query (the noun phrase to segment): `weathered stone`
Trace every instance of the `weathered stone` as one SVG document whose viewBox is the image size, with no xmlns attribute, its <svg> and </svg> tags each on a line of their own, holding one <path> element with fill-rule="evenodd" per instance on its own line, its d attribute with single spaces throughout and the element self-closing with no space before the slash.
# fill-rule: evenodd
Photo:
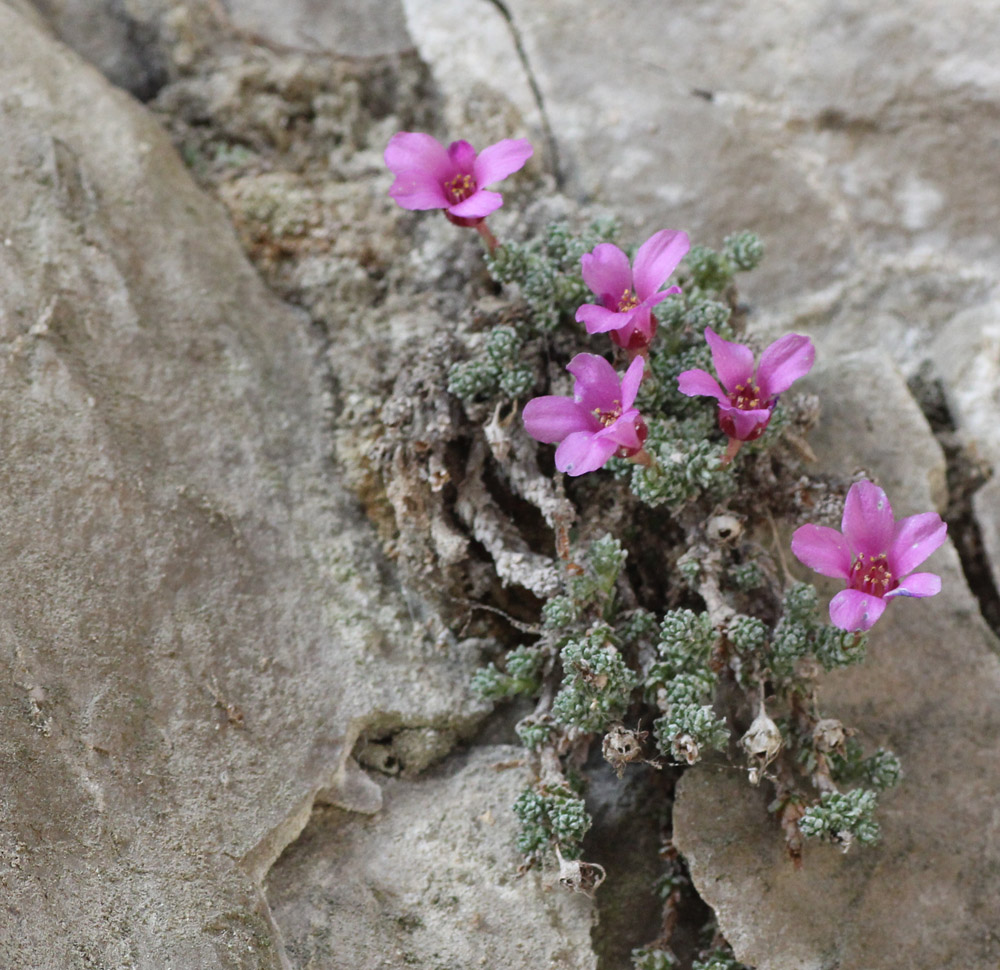
<svg viewBox="0 0 1000 970">
<path fill-rule="evenodd" d="M 499 746 L 479 748 L 415 780 L 391 779 L 384 782 L 385 807 L 370 819 L 333 809 L 318 811 L 301 837 L 276 864 L 268 878 L 267 893 L 293 967 L 346 967 L 368 970 L 406 966 L 503 967 L 515 970 L 554 967 L 581 970 L 597 965 L 589 944 L 590 901 L 550 886 L 547 892 L 537 871 L 516 876 L 520 858 L 513 844 L 511 804 L 531 779 L 520 762 L 521 748 Z"/>
<path fill-rule="evenodd" d="M 75 0 L 32 0 L 35 7 L 59 38 L 96 66 L 115 84 L 124 88 L 142 100 L 152 98 L 168 79 L 168 55 L 161 36 L 161 17 L 168 7 L 168 0 L 99 0 L 95 2 L 79 2 Z"/>
<path fill-rule="evenodd" d="M 271 864 L 308 821 L 315 798 L 363 812 L 378 811 L 380 791 L 348 758 L 362 732 L 410 727 L 406 750 L 425 763 L 484 714 L 467 686 L 480 646 L 447 635 L 418 595 L 401 592 L 370 526 L 328 462 L 334 439 L 322 350 L 306 319 L 269 294 L 245 259 L 223 211 L 196 188 L 158 125 L 139 105 L 5 4 L 0 4 L 0 106 L 5 148 L 0 157 L 0 315 L 5 504 L 0 579 L 5 605 L 0 621 L 0 755 L 6 784 L 0 804 L 0 875 L 7 909 L 0 931 L 0 965 L 11 970 L 90 967 L 256 968 L 289 966 L 260 885 Z M 454 888 L 463 905 L 489 911 L 476 895 L 508 869 L 506 856 L 481 884 Z M 531 952 L 564 937 L 535 921 L 538 936 L 522 943 Z M 381 928 L 370 926 L 351 930 L 359 946 L 377 947 Z M 587 908 L 565 911 L 574 937 L 590 923 Z M 524 908 L 542 906 L 533 882 L 517 888 Z M 476 935 L 474 926 L 457 925 L 457 938 Z"/>
<path fill-rule="evenodd" d="M 301 0 L 284 0 L 278 4 L 271 0 L 231 0 L 225 5 L 233 25 L 239 29 L 273 44 L 311 51 L 324 51 L 360 57 L 390 54 L 413 46 L 407 33 L 401 0 Z"/>
<path fill-rule="evenodd" d="M 700 768 L 682 778 L 674 816 L 676 842 L 688 860 L 697 889 L 718 914 L 721 928 L 741 960 L 761 970 L 889 970 L 957 965 L 977 970 L 995 967 L 1000 956 L 990 901 L 1000 892 L 1000 851 L 992 834 L 999 777 L 1000 672 L 995 639 L 984 626 L 951 544 L 944 545 L 926 566 L 942 576 L 944 590 L 936 598 L 893 602 L 874 629 L 865 663 L 827 675 L 820 689 L 824 712 L 859 729 L 859 738 L 872 748 L 884 745 L 901 756 L 905 774 L 900 787 L 882 796 L 879 813 L 884 839 L 876 848 L 854 847 L 846 857 L 830 846 L 807 844 L 803 868 L 797 871 L 785 855 L 781 834 L 766 810 L 768 792 L 755 790 L 734 772 Z M 943 459 L 916 404 L 888 360 L 869 353 L 837 359 L 805 382 L 823 396 L 823 419 L 811 442 L 828 470 L 868 469 L 886 489 L 898 517 L 925 511 L 941 501 Z"/>
</svg>

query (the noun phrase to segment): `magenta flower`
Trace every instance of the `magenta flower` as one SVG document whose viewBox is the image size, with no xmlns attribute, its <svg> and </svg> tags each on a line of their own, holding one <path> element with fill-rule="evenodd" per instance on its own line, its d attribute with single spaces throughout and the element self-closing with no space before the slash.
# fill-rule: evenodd
<svg viewBox="0 0 1000 970">
<path fill-rule="evenodd" d="M 520 169 L 533 154 L 533 148 L 526 139 L 505 139 L 477 153 L 467 141 L 454 141 L 447 149 L 431 135 L 414 132 L 399 132 L 392 137 L 384 153 L 385 164 L 397 176 L 388 193 L 404 208 L 413 210 L 442 209 L 450 220 L 460 225 L 475 226 L 502 205 L 501 193 L 486 190 L 485 186 L 499 181 Z"/>
<path fill-rule="evenodd" d="M 624 252 L 613 244 L 603 243 L 581 258 L 583 278 L 589 288 L 600 300 L 600 304 L 585 304 L 577 310 L 576 321 L 584 323 L 589 334 L 609 332 L 614 343 L 630 351 L 641 352 L 650 344 L 655 333 L 656 321 L 650 310 L 670 295 L 681 292 L 677 285 L 664 290 L 660 288 L 689 250 L 690 244 L 686 232 L 663 230 L 654 234 L 639 248 L 632 267 Z"/>
<path fill-rule="evenodd" d="M 648 430 L 637 409 L 632 407 L 643 376 L 644 360 L 637 356 L 620 381 L 610 363 L 600 356 L 582 353 L 575 356 L 566 368 L 575 376 L 574 397 L 547 395 L 531 400 L 524 406 L 523 419 L 526 430 L 533 438 L 546 443 L 559 443 L 555 456 L 556 469 L 573 477 L 601 468 L 613 455 L 632 457 L 641 453 Z"/>
<path fill-rule="evenodd" d="M 794 334 L 783 337 L 771 344 L 763 353 L 755 372 L 753 353 L 747 346 L 722 339 L 709 326 L 705 332 L 719 381 L 705 370 L 695 369 L 682 372 L 678 377 L 679 391 L 688 396 L 712 396 L 719 401 L 719 426 L 732 441 L 750 441 L 759 438 L 767 428 L 780 394 L 789 388 L 793 382 L 809 372 L 814 363 L 815 349 L 808 337 Z"/>
<path fill-rule="evenodd" d="M 848 585 L 830 602 L 830 619 L 835 626 L 848 631 L 869 630 L 882 614 L 889 600 L 896 597 L 925 597 L 937 594 L 941 588 L 940 577 L 932 573 L 913 573 L 914 569 L 940 547 L 946 538 L 947 526 L 936 512 L 917 514 L 895 522 L 891 506 L 884 491 L 869 481 L 853 484 L 847 495 L 840 532 L 832 528 L 808 524 L 796 529 L 791 542 L 792 551 L 799 560 L 821 574 L 846 580 Z"/>
</svg>

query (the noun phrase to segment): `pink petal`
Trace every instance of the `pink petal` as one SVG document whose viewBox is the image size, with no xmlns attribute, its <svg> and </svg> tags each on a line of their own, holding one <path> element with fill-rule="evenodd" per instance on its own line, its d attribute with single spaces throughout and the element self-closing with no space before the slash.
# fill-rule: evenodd
<svg viewBox="0 0 1000 970">
<path fill-rule="evenodd" d="M 529 400 L 524 407 L 522 417 L 526 431 L 535 439 L 547 443 L 553 443 L 561 441 L 574 432 L 599 430 L 600 424 L 596 418 L 579 404 L 568 397 L 550 395 Z"/>
<path fill-rule="evenodd" d="M 718 383 L 716 379 L 706 371 L 699 369 L 693 369 L 678 374 L 678 388 L 681 393 L 688 396 L 709 396 L 714 397 L 718 400 L 728 402 L 728 396 Z"/>
<path fill-rule="evenodd" d="M 398 175 L 403 172 L 421 171 L 439 181 L 443 181 L 451 173 L 452 167 L 447 150 L 434 138 L 426 133 L 408 132 L 400 132 L 392 136 L 384 153 L 384 160 L 388 168 Z"/>
<path fill-rule="evenodd" d="M 732 422 L 733 429 L 731 433 L 727 428 L 723 427 L 729 437 L 745 441 L 754 439 L 761 427 L 769 422 L 773 410 L 767 408 L 763 409 L 744 410 L 732 407 L 720 401 L 719 407 L 720 413 L 720 424 L 723 417 Z"/>
<path fill-rule="evenodd" d="M 473 174 L 476 160 L 476 152 L 469 142 L 462 140 L 450 143 L 447 153 L 453 170 L 458 174 Z"/>
<path fill-rule="evenodd" d="M 711 350 L 715 368 L 723 386 L 729 393 L 733 393 L 737 386 L 747 384 L 753 379 L 754 361 L 752 352 L 744 345 L 728 341 L 717 334 L 708 326 L 705 331 L 705 338 Z"/>
<path fill-rule="evenodd" d="M 616 372 L 610 363 L 601 356 L 581 352 L 571 360 L 566 369 L 576 378 L 574 385 L 574 398 L 588 413 L 597 410 L 611 410 L 621 399 L 621 385 Z"/>
<path fill-rule="evenodd" d="M 888 556 L 890 569 L 897 578 L 906 576 L 929 557 L 945 540 L 947 533 L 947 526 L 937 513 L 924 513 L 901 519 L 895 526 L 894 535 Z"/>
<path fill-rule="evenodd" d="M 636 421 L 640 416 L 637 409 L 632 408 L 626 411 L 611 425 L 598 433 L 600 438 L 607 438 L 615 442 L 617 446 L 623 446 L 630 449 L 637 449 L 642 446 L 642 442 L 638 435 L 636 427 Z"/>
<path fill-rule="evenodd" d="M 403 208 L 411 210 L 423 210 L 448 207 L 449 201 L 446 197 L 440 181 L 422 169 L 399 172 L 388 194 Z"/>
<path fill-rule="evenodd" d="M 853 554 L 863 554 L 870 557 L 889 553 L 894 533 L 894 520 L 891 506 L 884 491 L 869 481 L 864 481 L 853 484 L 847 495 L 842 521 L 842 531 L 847 538 Z"/>
<path fill-rule="evenodd" d="M 602 333 L 620 329 L 630 322 L 633 313 L 619 313 L 594 304 L 583 304 L 576 312 L 576 321 L 584 323 L 589 334 Z"/>
<path fill-rule="evenodd" d="M 626 291 L 631 291 L 633 286 L 632 273 L 627 256 L 620 248 L 610 243 L 603 243 L 596 246 L 592 252 L 581 256 L 582 275 L 586 284 L 607 306 L 616 307 Z"/>
<path fill-rule="evenodd" d="M 885 611 L 886 603 L 884 599 L 852 589 L 846 589 L 835 595 L 830 603 L 829 611 L 831 622 L 839 628 L 849 631 L 868 631 Z"/>
<path fill-rule="evenodd" d="M 638 250 L 634 263 L 633 272 L 636 294 L 641 301 L 656 292 L 673 272 L 690 247 L 689 238 L 685 232 L 670 230 L 661 230 L 649 238 Z"/>
<path fill-rule="evenodd" d="M 484 149 L 475 160 L 473 171 L 477 184 L 484 187 L 500 180 L 521 169 L 534 152 L 531 144 L 525 139 L 505 139 Z"/>
<path fill-rule="evenodd" d="M 462 202 L 449 206 L 447 211 L 455 216 L 465 218 L 481 218 L 489 215 L 502 205 L 502 194 L 495 192 L 483 190 L 479 190 Z"/>
<path fill-rule="evenodd" d="M 680 286 L 672 286 L 664 290 L 659 291 L 646 298 L 638 305 L 643 308 L 651 308 L 656 306 L 668 297 L 682 292 Z"/>
<path fill-rule="evenodd" d="M 621 404 L 623 409 L 630 409 L 635 400 L 640 385 L 644 375 L 645 365 L 645 359 L 638 355 L 629 366 L 621 382 Z"/>
<path fill-rule="evenodd" d="M 617 444 L 608 437 L 600 437 L 588 432 L 579 432 L 569 435 L 556 449 L 555 460 L 557 469 L 572 476 L 577 476 L 597 469 L 603 466 L 618 448 Z"/>
<path fill-rule="evenodd" d="M 794 381 L 806 375 L 812 368 L 815 357 L 815 348 L 808 337 L 791 333 L 774 342 L 763 352 L 757 371 L 757 382 L 761 390 L 761 399 L 769 400 L 788 389 Z"/>
<path fill-rule="evenodd" d="M 887 599 L 899 596 L 921 598 L 935 595 L 941 591 L 941 577 L 932 573 L 913 573 L 902 581 L 899 587 L 887 593 L 885 597 Z"/>
<path fill-rule="evenodd" d="M 838 531 L 832 528 L 808 524 L 796 529 L 791 540 L 791 548 L 793 553 L 802 563 L 823 575 L 845 579 L 849 577 L 851 566 L 851 553 L 845 537 Z"/>
</svg>

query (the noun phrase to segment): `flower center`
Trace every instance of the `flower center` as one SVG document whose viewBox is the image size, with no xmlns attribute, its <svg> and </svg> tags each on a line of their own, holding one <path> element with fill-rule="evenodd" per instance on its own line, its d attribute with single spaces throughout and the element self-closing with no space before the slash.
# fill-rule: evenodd
<svg viewBox="0 0 1000 970">
<path fill-rule="evenodd" d="M 593 409 L 593 414 L 601 424 L 605 428 L 610 426 L 621 417 L 622 412 L 621 401 L 615 400 L 610 409 L 604 410 L 597 408 Z"/>
<path fill-rule="evenodd" d="M 754 410 L 768 406 L 760 401 L 760 387 L 751 380 L 744 384 L 738 384 L 734 392 L 730 396 L 730 402 L 732 406 L 740 410 Z"/>
<path fill-rule="evenodd" d="M 876 596 L 882 597 L 888 592 L 898 587 L 899 581 L 894 578 L 888 567 L 886 554 L 882 553 L 876 556 L 867 557 L 860 553 L 851 568 L 850 577 L 850 584 L 853 589 Z"/>
<path fill-rule="evenodd" d="M 454 205 L 467 199 L 478 189 L 474 178 L 468 174 L 461 174 L 444 183 L 444 190 Z"/>
<path fill-rule="evenodd" d="M 639 305 L 639 301 L 631 289 L 627 288 L 623 292 L 617 304 L 617 312 L 627 312 Z"/>
</svg>

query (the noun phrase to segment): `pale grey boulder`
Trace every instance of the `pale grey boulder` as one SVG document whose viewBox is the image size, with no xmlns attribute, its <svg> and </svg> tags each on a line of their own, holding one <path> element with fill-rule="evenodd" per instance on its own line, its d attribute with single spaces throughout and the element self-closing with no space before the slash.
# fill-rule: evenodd
<svg viewBox="0 0 1000 970">
<path fill-rule="evenodd" d="M 293 966 L 377 970 L 408 966 L 482 968 L 594 970 L 597 964 L 590 945 L 591 904 L 584 896 L 568 894 L 536 871 L 516 875 L 520 859 L 504 821 L 517 794 L 531 779 L 519 747 L 501 745 L 479 747 L 420 778 L 387 780 L 383 812 L 366 817 L 336 809 L 321 810 L 268 877 L 267 891 Z"/>
<path fill-rule="evenodd" d="M 0 740 L 5 791 L 0 799 L 1 966 L 42 970 L 91 967 L 266 968 L 290 966 L 261 885 L 273 861 L 306 825 L 315 799 L 367 813 L 379 810 L 381 791 L 348 757 L 358 736 L 431 728 L 451 739 L 469 731 L 485 713 L 467 687 L 480 644 L 453 641 L 418 595 L 402 590 L 367 521 L 330 460 L 334 437 L 323 350 L 304 316 L 273 298 L 250 267 L 221 208 L 196 188 L 158 124 L 134 101 L 8 6 L 0 3 L 0 193 L 0 386 L 5 504 L 0 519 Z M 577 936 L 590 917 L 583 909 L 559 927 L 538 927 L 550 947 Z M 512 816 L 497 812 L 497 840 L 514 838 Z M 510 870 L 505 857 L 483 881 L 486 886 Z M 455 889 L 473 907 L 480 886 Z"/>
<path fill-rule="evenodd" d="M 903 760 L 902 784 L 879 797 L 883 841 L 873 849 L 855 845 L 846 856 L 833 846 L 807 843 L 801 870 L 788 860 L 776 821 L 767 813 L 767 785 L 755 791 L 738 772 L 705 766 L 687 773 L 680 783 L 674 817 L 676 842 L 688 860 L 696 888 L 717 913 L 720 926 L 740 959 L 758 970 L 905 970 L 954 966 L 990 970 L 1000 958 L 992 901 L 1000 894 L 1000 848 L 994 836 L 1000 784 L 1000 671 L 996 638 L 989 632 L 967 587 L 955 551 L 948 542 L 922 568 L 942 575 L 943 591 L 934 598 L 893 601 L 872 631 L 867 659 L 858 666 L 825 675 L 818 692 L 824 712 L 855 728 L 868 750 L 887 746 Z M 810 441 L 828 471 L 865 470 L 885 487 L 897 518 L 933 509 L 943 496 L 943 457 L 900 375 L 887 358 L 867 353 L 836 359 L 803 382 L 824 401 L 822 422 Z M 832 595 L 839 583 L 819 579 L 819 587 Z M 796 575 L 813 576 L 796 563 Z"/>
</svg>

